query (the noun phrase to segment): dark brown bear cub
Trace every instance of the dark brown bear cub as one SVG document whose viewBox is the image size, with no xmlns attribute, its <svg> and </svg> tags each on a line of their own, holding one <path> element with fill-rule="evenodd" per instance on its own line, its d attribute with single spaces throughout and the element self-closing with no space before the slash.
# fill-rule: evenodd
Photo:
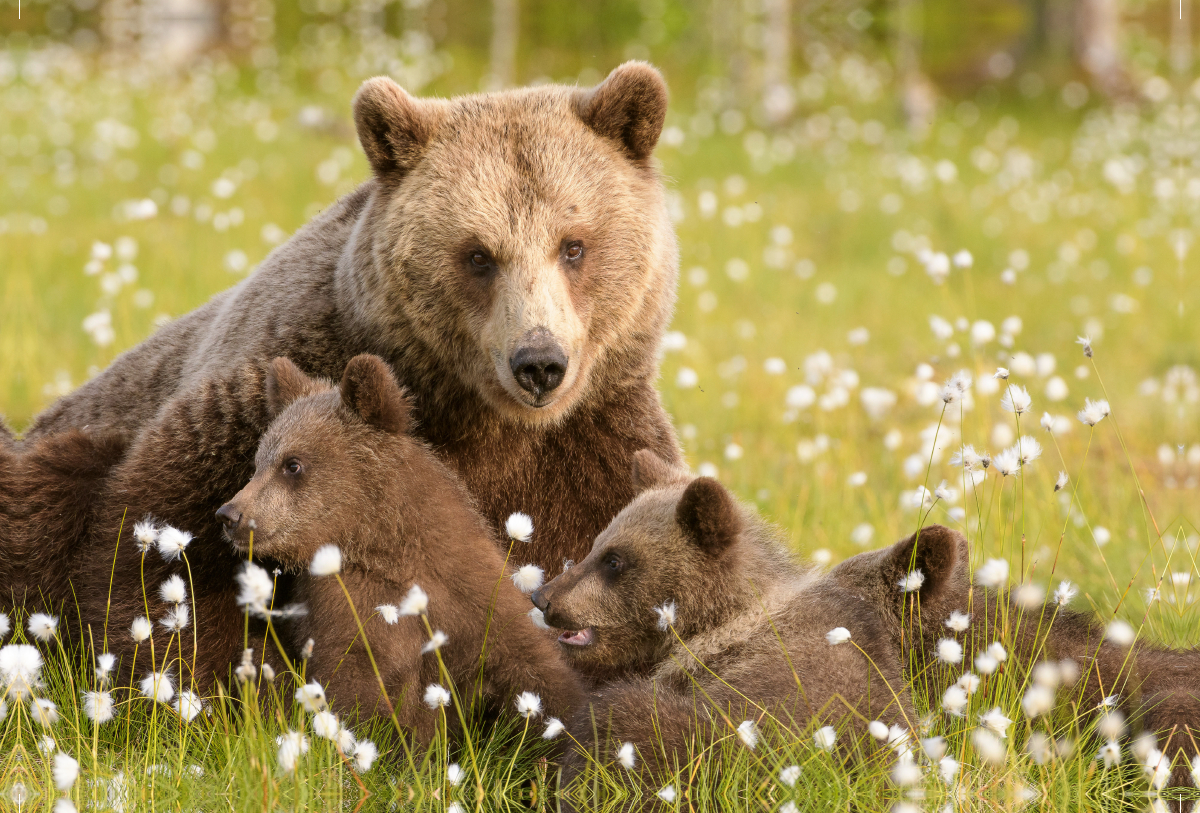
<svg viewBox="0 0 1200 813">
<path fill-rule="evenodd" d="M 634 479 L 641 492 L 596 540 L 589 556 L 532 595 L 549 625 L 566 631 L 558 639 L 571 664 L 595 678 L 613 681 L 595 693 L 591 709 L 577 714 L 568 727 L 571 734 L 592 748 L 594 730 L 606 741 L 596 751 L 606 761 L 621 743 L 632 742 L 649 772 L 670 771 L 688 759 L 689 742 L 708 733 L 711 724 L 739 727 L 745 740 L 753 739 L 751 721 L 772 717 L 782 725 L 833 724 L 848 749 L 874 719 L 910 730 L 915 722 L 908 692 L 900 676 L 898 651 L 875 615 L 825 575 L 796 563 L 778 543 L 768 525 L 736 501 L 715 479 L 694 476 L 644 450 L 635 455 Z M 823 745 L 833 746 L 827 732 L 820 732 Z"/>
<path fill-rule="evenodd" d="M 479 692 L 490 708 L 497 709 L 525 690 L 541 696 L 548 714 L 564 715 L 583 700 L 579 683 L 554 646 L 529 623 L 527 601 L 506 577 L 505 562 L 457 477 L 412 435 L 411 406 L 386 364 L 376 356 L 362 355 L 351 359 L 337 388 L 310 379 L 287 359 L 275 359 L 266 376 L 268 407 L 274 417 L 258 448 L 254 478 L 217 513 L 237 547 L 277 562 L 298 573 L 292 598 L 307 604 L 307 615 L 291 623 L 290 636 L 296 652 L 310 639 L 314 641 L 308 672 L 326 687 L 336 708 L 386 714 L 391 703 L 401 724 L 422 741 L 432 738 L 436 716 L 421 702 L 426 686 L 445 682 L 430 644 L 430 629 L 437 632 L 441 657 L 463 703 Z M 340 576 L 363 623 L 370 653 L 360 640 L 358 623 L 337 579 L 313 561 L 318 549 L 330 544 L 340 549 Z M 428 615 L 429 630 L 420 617 L 397 617 L 396 607 L 417 585 L 427 598 L 406 602 Z"/>
</svg>

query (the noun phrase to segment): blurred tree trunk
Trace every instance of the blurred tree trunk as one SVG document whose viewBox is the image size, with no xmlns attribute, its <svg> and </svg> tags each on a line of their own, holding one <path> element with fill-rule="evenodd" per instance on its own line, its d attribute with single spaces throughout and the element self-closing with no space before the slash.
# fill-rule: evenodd
<svg viewBox="0 0 1200 813">
<path fill-rule="evenodd" d="M 488 89 L 496 90 L 511 86 L 515 81 L 518 38 L 518 0 L 493 0 L 493 32 L 491 44 L 490 69 L 487 85 Z"/>
<path fill-rule="evenodd" d="M 763 41 L 764 60 L 762 105 L 769 122 L 776 123 L 786 120 L 794 108 L 794 95 L 791 83 L 791 0 L 765 0 L 766 20 Z"/>
<path fill-rule="evenodd" d="M 1121 95 L 1129 91 L 1131 83 L 1120 48 L 1120 35 L 1121 31 L 1119 0 L 1075 0 L 1074 43 L 1076 58 L 1100 90 L 1110 96 Z"/>
</svg>

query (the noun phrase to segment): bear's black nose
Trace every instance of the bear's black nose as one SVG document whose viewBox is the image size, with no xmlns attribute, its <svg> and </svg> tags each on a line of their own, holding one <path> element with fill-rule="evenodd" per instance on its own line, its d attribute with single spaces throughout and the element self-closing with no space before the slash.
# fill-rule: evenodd
<svg viewBox="0 0 1200 813">
<path fill-rule="evenodd" d="M 531 595 L 531 600 L 535 607 L 544 613 L 549 608 L 549 602 L 545 597 L 541 589 L 536 589 Z"/>
<path fill-rule="evenodd" d="M 219 508 L 216 512 L 216 516 L 227 528 L 231 529 L 235 527 L 239 524 L 241 517 L 241 512 L 235 507 L 233 503 L 226 503 Z"/>
<path fill-rule="evenodd" d="M 537 399 L 554 390 L 562 383 L 568 364 L 568 359 L 559 345 L 546 330 L 532 331 L 510 359 L 510 367 L 517 383 Z"/>
</svg>

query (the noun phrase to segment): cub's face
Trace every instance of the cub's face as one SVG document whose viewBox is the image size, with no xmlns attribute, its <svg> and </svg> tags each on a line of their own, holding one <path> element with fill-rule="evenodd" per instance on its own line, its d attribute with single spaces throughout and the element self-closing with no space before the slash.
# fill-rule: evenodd
<svg viewBox="0 0 1200 813">
<path fill-rule="evenodd" d="M 648 162 L 667 102 L 661 79 L 649 66 L 632 66 L 591 91 L 546 87 L 441 101 L 412 99 L 387 79 L 370 80 L 354 104 L 359 135 L 379 181 L 371 268 L 359 268 L 359 312 L 385 341 L 399 311 L 425 353 L 435 355 L 437 374 L 451 373 L 501 414 L 531 425 L 558 420 L 583 398 L 607 363 L 621 364 L 625 356 L 650 359 L 673 302 L 677 260 L 675 241 L 658 175 Z"/>
<path fill-rule="evenodd" d="M 685 471 L 673 469 L 644 449 L 635 457 L 635 469 L 641 467 L 639 487 L 647 487 L 597 538 L 588 556 L 533 594 L 533 602 L 543 613 L 547 624 L 563 631 L 557 640 L 573 666 L 591 674 L 625 671 L 659 661 L 678 634 L 684 638 L 705 624 L 709 608 L 721 604 L 706 593 L 719 589 L 727 571 L 724 557 L 736 540 L 741 524 L 741 514 L 731 495 L 711 478 L 694 478 Z M 656 610 L 674 605 L 674 623 Z"/>
<path fill-rule="evenodd" d="M 350 361 L 339 387 L 307 377 L 286 359 L 275 359 L 266 376 L 268 409 L 274 416 L 256 451 L 256 470 L 251 480 L 216 513 L 235 549 L 244 553 L 252 552 L 298 568 L 308 564 L 319 547 L 330 542 L 345 545 L 360 528 L 370 527 L 370 517 L 380 503 L 381 461 L 394 462 L 413 441 L 405 434 L 411 410 L 385 363 L 375 356 L 358 356 Z"/>
</svg>

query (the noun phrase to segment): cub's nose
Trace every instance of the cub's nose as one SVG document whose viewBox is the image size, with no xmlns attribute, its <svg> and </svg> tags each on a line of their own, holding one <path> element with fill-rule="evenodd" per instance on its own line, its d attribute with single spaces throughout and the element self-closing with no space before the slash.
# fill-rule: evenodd
<svg viewBox="0 0 1200 813">
<path fill-rule="evenodd" d="M 550 601 L 548 601 L 543 593 L 542 589 L 539 588 L 531 594 L 531 600 L 535 607 L 544 613 L 548 609 Z"/>
<path fill-rule="evenodd" d="M 216 512 L 216 516 L 221 523 L 227 528 L 231 530 L 237 526 L 240 522 L 242 515 L 241 513 L 232 502 L 222 505 Z"/>
<path fill-rule="evenodd" d="M 554 390 L 562 383 L 568 364 L 568 359 L 559 345 L 547 331 L 539 330 L 529 334 L 510 359 L 510 367 L 517 383 L 537 399 Z"/>
</svg>

